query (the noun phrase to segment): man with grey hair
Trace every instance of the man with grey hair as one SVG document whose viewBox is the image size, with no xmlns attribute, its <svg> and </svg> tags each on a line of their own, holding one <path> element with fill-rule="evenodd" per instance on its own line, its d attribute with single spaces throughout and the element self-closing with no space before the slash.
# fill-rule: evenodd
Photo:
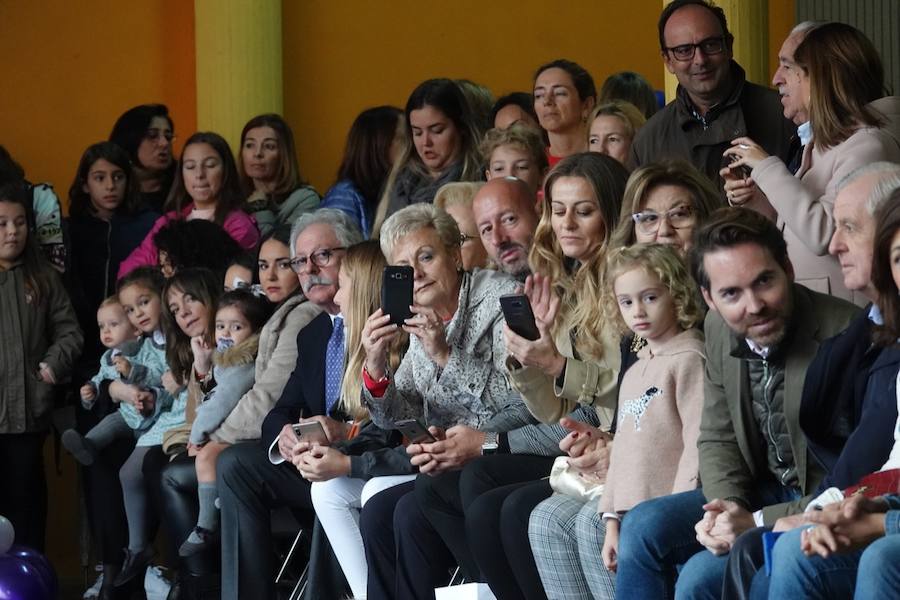
<svg viewBox="0 0 900 600">
<path fill-rule="evenodd" d="M 805 435 L 810 452 L 827 473 L 807 509 L 843 499 L 840 490 L 856 483 L 860 477 L 881 468 L 891 451 L 896 413 L 896 394 L 889 392 L 890 382 L 895 380 L 900 358 L 900 351 L 875 347 L 872 342 L 873 328 L 882 323 L 875 290 L 870 280 L 875 230 L 874 212 L 900 187 L 900 165 L 888 162 L 877 162 L 854 169 L 839 182 L 833 212 L 836 225 L 828 251 L 840 261 L 844 284 L 849 290 L 863 294 L 872 303 L 837 336 L 823 342 L 808 369 L 800 407 L 800 425 Z M 748 597 L 750 587 L 767 585 L 766 576 L 760 570 L 763 564 L 762 534 L 770 529 L 761 528 L 744 534 L 730 552 L 723 597 L 736 598 Z M 774 527 L 777 532 L 804 525 L 803 513 L 780 520 Z"/>
<path fill-rule="evenodd" d="M 254 598 L 274 598 L 270 511 L 279 505 L 311 512 L 310 484 L 291 463 L 292 455 L 302 446 L 293 426 L 299 423 L 319 422 L 330 443 L 345 439 L 348 428 L 339 410 L 339 394 L 344 352 L 343 320 L 333 299 L 338 289 L 338 273 L 346 248 L 363 240 L 360 232 L 345 213 L 334 209 L 321 209 L 302 215 L 294 224 L 291 234 L 291 265 L 309 302 L 321 310 L 297 335 L 297 361 L 278 402 L 264 419 L 260 443 L 237 444 L 222 453 L 217 464 L 222 528 L 222 599 Z"/>
</svg>

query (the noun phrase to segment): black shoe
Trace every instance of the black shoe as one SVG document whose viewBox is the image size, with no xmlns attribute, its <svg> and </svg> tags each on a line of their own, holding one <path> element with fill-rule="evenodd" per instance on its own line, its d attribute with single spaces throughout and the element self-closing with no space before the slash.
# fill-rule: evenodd
<svg viewBox="0 0 900 600">
<path fill-rule="evenodd" d="M 198 526 L 192 531 L 192 535 L 188 537 L 179 549 L 179 556 L 185 558 L 189 557 L 213 547 L 219 540 L 219 535 L 218 531 L 211 531 Z M 200 538 L 200 541 L 191 541 L 193 536 Z"/>
<path fill-rule="evenodd" d="M 61 435 L 61 441 L 64 447 L 72 454 L 76 461 L 85 466 L 89 466 L 93 464 L 96 458 L 97 452 L 96 448 L 92 441 L 84 437 L 73 429 L 68 429 Z"/>
<path fill-rule="evenodd" d="M 149 546 L 136 554 L 125 548 L 126 557 L 121 570 L 114 582 L 114 587 L 120 587 L 131 581 L 138 576 L 143 576 L 146 570 L 154 553 L 153 548 Z"/>
<path fill-rule="evenodd" d="M 180 577 L 176 577 L 171 586 L 168 594 L 165 600 L 185 600 L 187 597 L 184 587 L 185 587 Z"/>
</svg>

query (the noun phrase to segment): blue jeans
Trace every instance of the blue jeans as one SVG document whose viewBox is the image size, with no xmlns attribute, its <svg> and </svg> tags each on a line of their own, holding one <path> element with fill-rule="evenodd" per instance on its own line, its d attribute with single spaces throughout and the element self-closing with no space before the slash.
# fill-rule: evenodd
<svg viewBox="0 0 900 600">
<path fill-rule="evenodd" d="M 861 551 L 835 555 L 825 559 L 818 556 L 806 557 L 800 549 L 801 528 L 783 534 L 774 545 L 774 566 L 768 591 L 769 598 L 814 599 L 832 599 L 853 597 L 858 600 L 893 598 L 900 596 L 900 535 L 882 537 Z M 751 597 L 756 597 L 756 580 Z"/>
<path fill-rule="evenodd" d="M 700 489 L 642 502 L 626 514 L 621 527 L 616 585 L 618 592 L 629 598 L 665 598 L 718 600 L 721 596 L 723 579 L 727 563 L 727 555 L 715 556 L 696 541 L 695 524 L 704 516 L 702 507 L 706 500 Z M 799 492 L 773 482 L 761 484 L 756 496 L 752 500 L 754 506 L 766 506 L 798 498 Z"/>
</svg>

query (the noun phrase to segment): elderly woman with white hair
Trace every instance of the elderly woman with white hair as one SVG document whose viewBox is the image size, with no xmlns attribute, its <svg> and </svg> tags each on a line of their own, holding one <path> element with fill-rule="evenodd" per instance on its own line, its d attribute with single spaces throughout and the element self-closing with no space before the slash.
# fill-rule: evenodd
<svg viewBox="0 0 900 600">
<path fill-rule="evenodd" d="M 463 271 L 461 265 L 459 230 L 452 216 L 430 204 L 416 204 L 400 210 L 385 222 L 380 235 L 382 249 L 390 265 L 411 265 L 414 273 L 413 315 L 401 327 L 410 334 L 410 347 L 395 373 L 388 368 L 386 349 L 401 329 L 379 310 L 369 316 L 361 338 L 366 354 L 363 376 L 363 397 L 374 423 L 390 429 L 400 420 L 418 419 L 438 441 L 430 443 L 415 439 L 407 449 L 420 473 L 447 474 L 449 485 L 456 485 L 450 473 L 489 448 L 497 448 L 498 433 L 520 427 L 528 417 L 522 400 L 508 387 L 505 376 L 506 353 L 502 337 L 503 323 L 498 297 L 516 291 L 517 281 L 502 273 L 485 270 Z M 400 484 L 371 498 L 362 511 L 360 522 L 368 561 L 368 598 L 427 597 L 445 576 L 447 563 L 453 560 L 442 541 L 422 520 L 416 530 L 430 538 L 424 547 L 435 551 L 423 570 L 409 564 L 400 550 L 408 543 L 402 526 L 394 530 L 395 518 L 412 516 L 419 483 Z M 408 589 L 414 579 L 421 588 Z"/>
<path fill-rule="evenodd" d="M 370 316 L 363 331 L 363 343 L 366 353 L 363 394 L 375 422 L 383 427 L 392 427 L 396 421 L 415 418 L 440 428 L 461 424 L 480 428 L 508 402 L 509 390 L 505 377 L 505 349 L 502 338 L 502 317 L 499 306 L 499 296 L 516 291 L 517 281 L 504 274 L 488 270 L 463 271 L 458 226 L 449 214 L 432 205 L 421 204 L 403 208 L 385 222 L 380 237 L 382 249 L 390 264 L 412 266 L 414 274 L 413 316 L 401 327 L 411 335 L 410 348 L 396 373 L 390 373 L 386 365 L 387 347 L 400 331 L 380 309 Z"/>
</svg>

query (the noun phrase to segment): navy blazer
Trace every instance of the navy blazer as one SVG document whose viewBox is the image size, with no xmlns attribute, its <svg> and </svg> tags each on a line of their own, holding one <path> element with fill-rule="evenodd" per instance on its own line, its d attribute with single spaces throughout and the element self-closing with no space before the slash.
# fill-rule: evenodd
<svg viewBox="0 0 900 600">
<path fill-rule="evenodd" d="M 331 318 L 328 313 L 322 312 L 301 329 L 297 336 L 298 357 L 294 368 L 284 388 L 280 398 L 263 422 L 261 442 L 266 449 L 271 445 L 286 424 L 298 422 L 299 418 L 326 414 L 325 397 L 325 357 L 327 344 L 333 329 Z"/>
</svg>

